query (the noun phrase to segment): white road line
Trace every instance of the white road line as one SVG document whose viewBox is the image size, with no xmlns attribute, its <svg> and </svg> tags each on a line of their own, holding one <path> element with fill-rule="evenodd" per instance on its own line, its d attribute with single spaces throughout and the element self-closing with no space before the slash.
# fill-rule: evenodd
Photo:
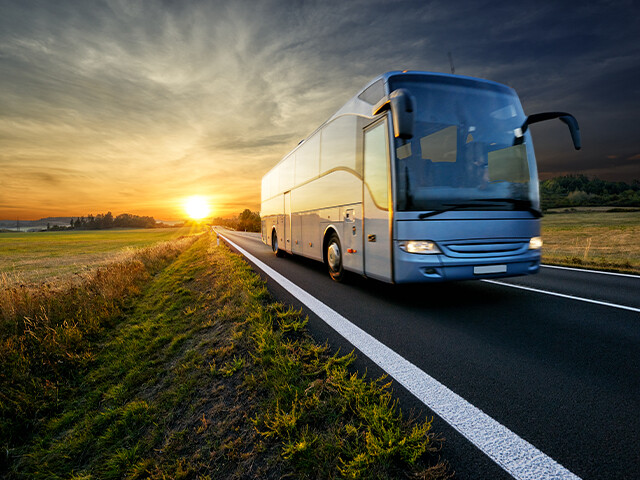
<svg viewBox="0 0 640 480">
<path fill-rule="evenodd" d="M 545 268 L 549 268 L 569 270 L 574 271 L 581 272 L 602 274 L 609 275 L 626 277 L 640 279 L 640 275 L 627 274 L 623 273 L 596 270 L 577 268 L 560 266 L 543 264 L 541 266 Z"/>
<path fill-rule="evenodd" d="M 495 284 L 540 293 L 575 300 L 621 309 L 636 312 L 640 312 L 640 308 L 638 308 L 617 304 L 576 296 L 549 291 L 509 283 L 486 279 L 482 279 L 483 282 Z"/>
<path fill-rule="evenodd" d="M 365 355 L 385 371 L 507 472 L 519 480 L 554 480 L 565 479 L 580 480 L 577 476 L 529 443 L 443 385 L 394 351 L 352 323 L 344 317 L 305 291 L 227 238 L 222 237 L 231 245 L 277 283 L 294 296 Z"/>
</svg>

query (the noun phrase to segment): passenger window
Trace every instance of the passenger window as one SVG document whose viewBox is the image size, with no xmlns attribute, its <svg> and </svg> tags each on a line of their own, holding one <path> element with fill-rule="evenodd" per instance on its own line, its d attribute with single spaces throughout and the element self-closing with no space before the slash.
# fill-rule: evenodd
<svg viewBox="0 0 640 480">
<path fill-rule="evenodd" d="M 319 135 L 314 135 L 305 141 L 295 153 L 295 184 L 298 185 L 319 176 L 319 148 L 320 144 L 319 139 Z"/>
<path fill-rule="evenodd" d="M 295 154 L 292 154 L 285 159 L 281 164 L 279 170 L 280 174 L 279 191 L 278 193 L 286 192 L 292 189 L 294 185 Z"/>
<path fill-rule="evenodd" d="M 333 168 L 340 167 L 344 167 L 356 170 L 356 140 L 357 118 L 351 115 L 337 118 L 323 128 L 322 133 L 321 164 L 321 173 L 327 172 Z"/>
</svg>

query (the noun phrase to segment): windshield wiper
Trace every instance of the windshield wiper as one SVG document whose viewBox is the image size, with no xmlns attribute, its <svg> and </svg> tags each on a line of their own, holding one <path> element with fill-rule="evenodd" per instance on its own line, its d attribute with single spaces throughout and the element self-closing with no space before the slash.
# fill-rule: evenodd
<svg viewBox="0 0 640 480">
<path fill-rule="evenodd" d="M 493 198 L 494 199 L 474 199 L 469 201 L 474 203 L 442 204 L 450 208 L 443 209 L 425 213 L 421 213 L 418 217 L 422 219 L 441 214 L 447 212 L 467 208 L 490 207 L 495 207 L 495 203 L 499 202 L 508 203 L 514 205 L 514 210 L 522 210 L 530 212 L 534 217 L 538 218 L 542 217 L 542 213 L 530 206 L 530 202 L 521 200 Z"/>
<path fill-rule="evenodd" d="M 491 207 L 496 206 L 492 204 L 472 203 L 458 203 L 456 204 L 442 204 L 445 206 L 450 207 L 444 209 L 432 211 L 432 212 L 423 213 L 419 214 L 418 218 L 422 219 L 441 214 L 447 212 L 462 209 L 468 208 L 487 207 Z"/>
<path fill-rule="evenodd" d="M 493 198 L 491 199 L 482 199 L 482 201 L 491 202 L 502 202 L 511 204 L 514 206 L 514 210 L 527 211 L 537 218 L 541 218 L 543 216 L 542 212 L 538 210 L 533 208 L 530 201 L 526 200 L 521 200 L 506 198 Z"/>
</svg>

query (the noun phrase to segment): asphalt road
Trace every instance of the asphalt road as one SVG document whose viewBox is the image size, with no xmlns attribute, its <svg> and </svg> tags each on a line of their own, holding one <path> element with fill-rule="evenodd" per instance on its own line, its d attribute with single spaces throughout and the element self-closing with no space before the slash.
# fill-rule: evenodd
<svg viewBox="0 0 640 480">
<path fill-rule="evenodd" d="M 538 275 L 498 280 L 502 283 L 558 293 L 564 297 L 484 281 L 394 286 L 352 275 L 346 284 L 337 284 L 330 279 L 321 263 L 294 256 L 277 258 L 256 234 L 239 233 L 221 230 L 228 238 L 356 325 L 577 476 L 584 479 L 640 479 L 640 278 L 543 267 Z M 449 461 L 458 478 L 513 478 L 509 474 L 435 414 L 434 429 L 447 439 L 441 455 Z M 316 315 L 305 309 L 309 317 L 309 329 L 315 338 L 345 352 L 354 348 Z M 401 386 L 393 383 L 403 411 L 432 416 L 431 410 Z M 256 268 L 265 279 L 273 296 L 297 307 L 303 306 L 298 299 Z M 360 353 L 355 367 L 376 377 L 384 372 Z M 604 303 L 591 303 L 570 297 L 578 297 Z"/>
</svg>

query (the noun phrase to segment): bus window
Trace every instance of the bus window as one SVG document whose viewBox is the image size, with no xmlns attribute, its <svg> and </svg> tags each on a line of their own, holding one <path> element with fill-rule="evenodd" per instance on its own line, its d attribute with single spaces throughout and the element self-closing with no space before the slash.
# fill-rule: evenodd
<svg viewBox="0 0 640 480">
<path fill-rule="evenodd" d="M 372 105 L 376 105 L 384 96 L 384 84 L 382 80 L 378 80 L 368 87 L 360 94 L 358 98 Z"/>
<path fill-rule="evenodd" d="M 280 166 L 280 170 L 279 193 L 288 191 L 292 189 L 294 185 L 294 174 L 295 154 L 292 154 L 283 161 Z"/>
<path fill-rule="evenodd" d="M 295 184 L 298 185 L 319 176 L 319 135 L 314 135 L 305 141 L 296 152 L 295 159 Z"/>
<path fill-rule="evenodd" d="M 324 173 L 336 167 L 344 167 L 356 170 L 356 140 L 357 118 L 354 116 L 342 116 L 325 126 L 322 131 L 321 166 L 320 172 Z"/>
</svg>

